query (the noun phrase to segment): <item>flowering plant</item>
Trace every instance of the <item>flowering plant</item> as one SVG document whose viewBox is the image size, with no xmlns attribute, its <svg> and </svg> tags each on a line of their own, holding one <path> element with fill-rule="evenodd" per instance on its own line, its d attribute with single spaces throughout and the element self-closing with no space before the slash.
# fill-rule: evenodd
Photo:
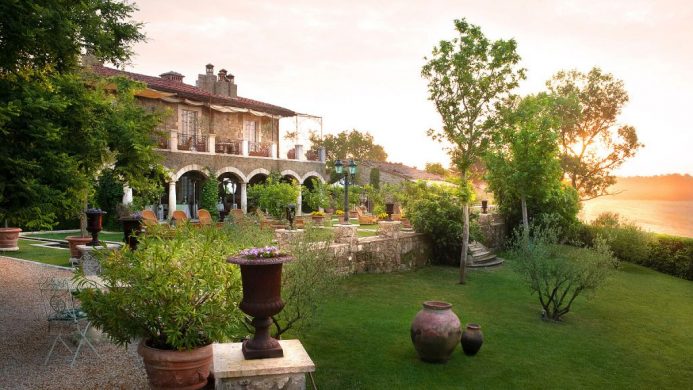
<svg viewBox="0 0 693 390">
<path fill-rule="evenodd" d="M 382 220 L 386 220 L 388 218 L 388 214 L 384 212 L 382 212 L 377 215 L 378 219 Z"/>
<path fill-rule="evenodd" d="M 342 210 L 337 210 L 335 214 L 338 216 L 342 216 L 344 215 L 344 211 Z"/>
<path fill-rule="evenodd" d="M 311 214 L 311 215 L 316 216 L 325 216 L 325 213 L 321 211 L 313 211 Z"/>
<path fill-rule="evenodd" d="M 272 258 L 284 256 L 285 254 L 280 252 L 278 248 L 274 246 L 265 246 L 267 247 L 254 248 L 250 248 L 242 250 L 238 255 L 249 259 L 260 258 Z"/>
</svg>

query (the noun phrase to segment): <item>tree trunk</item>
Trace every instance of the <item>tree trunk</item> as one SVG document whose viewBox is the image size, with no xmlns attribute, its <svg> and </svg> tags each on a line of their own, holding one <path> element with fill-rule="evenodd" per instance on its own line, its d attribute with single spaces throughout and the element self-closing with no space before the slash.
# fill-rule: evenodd
<svg viewBox="0 0 693 390">
<path fill-rule="evenodd" d="M 522 221 L 523 223 L 525 238 L 529 238 L 529 227 L 527 210 L 526 197 L 522 194 L 521 199 Z"/>
<path fill-rule="evenodd" d="M 464 217 L 462 251 L 460 259 L 459 282 L 461 284 L 466 284 L 466 269 L 468 249 L 469 237 L 469 205 L 466 201 L 463 207 Z"/>
<path fill-rule="evenodd" d="M 88 237 L 87 229 L 86 211 L 88 207 L 88 203 L 85 197 L 83 204 L 83 209 L 81 213 L 80 214 L 80 229 L 81 237 Z"/>
</svg>

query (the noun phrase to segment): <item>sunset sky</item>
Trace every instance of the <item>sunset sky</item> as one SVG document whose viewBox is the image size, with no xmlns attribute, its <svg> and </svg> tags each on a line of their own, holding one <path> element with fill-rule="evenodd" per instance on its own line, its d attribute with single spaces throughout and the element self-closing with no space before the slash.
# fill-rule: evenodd
<svg viewBox="0 0 693 390">
<path fill-rule="evenodd" d="M 419 75 L 424 58 L 440 40 L 453 38 L 453 19 L 464 17 L 481 28 L 490 39 L 515 38 L 528 77 L 517 91 L 522 94 L 543 91 L 545 81 L 559 70 L 575 68 L 585 72 L 595 65 L 623 80 L 630 97 L 619 122 L 634 125 L 645 148 L 616 172 L 621 175 L 693 174 L 693 129 L 691 123 L 693 80 L 693 2 L 689 1 L 423 1 L 191 1 L 139 0 L 136 19 L 143 22 L 148 41 L 135 47 L 136 54 L 127 70 L 153 75 L 172 70 L 185 74 L 185 82 L 193 84 L 208 62 L 235 75 L 239 95 L 283 106 L 299 112 L 322 116 L 325 134 L 353 128 L 370 132 L 389 154 L 389 160 L 422 167 L 425 162 L 449 162 L 440 145 L 426 137 L 425 130 L 440 127 L 440 118 L 431 102 L 427 101 L 427 84 Z M 281 129 L 292 130 L 296 123 L 284 120 Z M 303 122 L 300 129 L 318 128 L 313 122 Z"/>
</svg>

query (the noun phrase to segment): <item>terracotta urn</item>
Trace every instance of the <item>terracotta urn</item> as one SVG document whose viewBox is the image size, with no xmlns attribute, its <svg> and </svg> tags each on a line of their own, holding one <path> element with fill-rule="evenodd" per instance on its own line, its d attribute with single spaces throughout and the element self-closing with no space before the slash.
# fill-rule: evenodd
<svg viewBox="0 0 693 390">
<path fill-rule="evenodd" d="M 82 256 L 80 252 L 77 248 L 78 245 L 85 245 L 93 240 L 91 237 L 69 236 L 65 238 L 68 242 L 70 251 L 70 256 L 73 258 L 78 259 Z"/>
<path fill-rule="evenodd" d="M 87 219 L 87 225 L 86 229 L 92 236 L 92 240 L 86 245 L 93 246 L 99 246 L 98 234 L 102 230 L 103 222 L 103 215 L 107 213 L 99 209 L 92 208 L 85 211 Z"/>
<path fill-rule="evenodd" d="M 213 348 L 211 344 L 188 351 L 164 350 L 150 347 L 143 339 L 138 346 L 138 353 L 142 357 L 148 377 L 149 386 L 153 389 L 200 389 L 207 385 L 208 379 L 213 358 Z"/>
<path fill-rule="evenodd" d="M 18 243 L 19 235 L 22 230 L 23 229 L 11 227 L 5 228 L 0 228 L 0 251 L 19 251 Z"/>
<path fill-rule="evenodd" d="M 461 337 L 461 345 L 465 354 L 469 356 L 473 356 L 478 352 L 482 345 L 483 341 L 483 335 L 481 331 L 481 328 L 478 324 L 468 323 Z"/>
<path fill-rule="evenodd" d="M 321 215 L 312 215 L 311 217 L 314 223 L 320 225 L 322 225 L 324 222 L 325 217 Z"/>
<path fill-rule="evenodd" d="M 447 361 L 457 346 L 460 341 L 461 333 L 461 325 L 459 319 L 455 313 L 451 310 L 452 306 L 450 303 L 438 301 L 427 301 L 423 303 L 423 309 L 416 314 L 411 326 L 411 338 L 415 348 L 421 360 L 428 362 L 437 362 L 442 363 Z"/>
<path fill-rule="evenodd" d="M 253 339 L 244 341 L 242 347 L 243 354 L 246 360 L 268 358 L 283 357 L 283 351 L 278 341 L 270 336 L 269 328 L 272 323 L 271 317 L 279 313 L 284 308 L 284 303 L 281 298 L 281 277 L 283 264 L 294 259 L 290 255 L 270 258 L 257 258 L 249 259 L 245 257 L 230 257 L 227 262 L 240 265 L 243 293 L 243 297 L 239 307 L 243 312 L 253 317 L 251 324 L 255 327 L 255 334 Z"/>
</svg>

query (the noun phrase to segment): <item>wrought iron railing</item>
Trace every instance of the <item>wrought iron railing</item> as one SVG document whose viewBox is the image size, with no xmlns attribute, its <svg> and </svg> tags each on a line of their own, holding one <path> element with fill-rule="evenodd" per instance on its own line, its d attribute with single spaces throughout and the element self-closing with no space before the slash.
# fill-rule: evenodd
<svg viewBox="0 0 693 390">
<path fill-rule="evenodd" d="M 272 156 L 270 155 L 271 144 L 262 143 L 258 142 L 254 142 L 250 141 L 249 144 L 249 156 L 268 157 Z"/>
<path fill-rule="evenodd" d="M 240 140 L 223 139 L 224 138 L 215 140 L 215 152 L 221 154 L 242 155 L 242 141 Z"/>
<path fill-rule="evenodd" d="M 190 151 L 207 152 L 207 145 L 208 135 L 193 135 L 178 133 L 178 150 Z"/>
</svg>

